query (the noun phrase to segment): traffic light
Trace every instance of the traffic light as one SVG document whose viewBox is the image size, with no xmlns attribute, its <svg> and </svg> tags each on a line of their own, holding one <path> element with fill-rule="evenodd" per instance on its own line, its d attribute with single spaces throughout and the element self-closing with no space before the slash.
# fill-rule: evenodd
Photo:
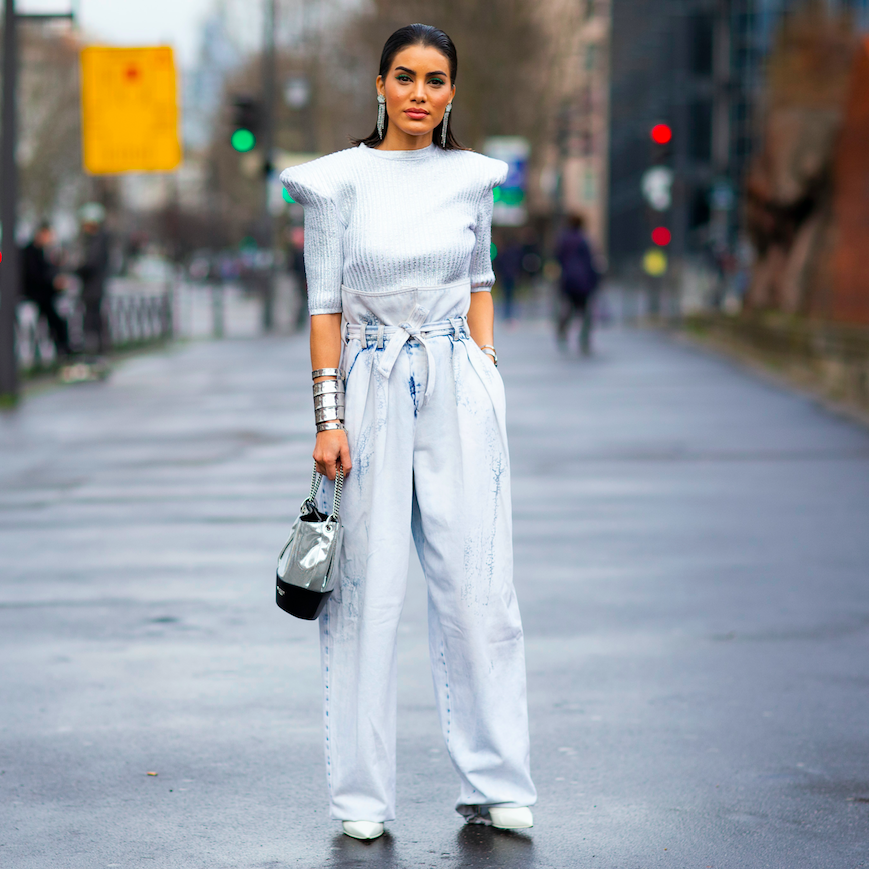
<svg viewBox="0 0 869 869">
<path fill-rule="evenodd" d="M 649 161 L 651 167 L 664 166 L 669 168 L 671 161 L 671 152 L 674 133 L 670 125 L 661 121 L 652 125 L 649 131 L 649 136 L 651 143 Z"/>
<path fill-rule="evenodd" d="M 671 242 L 671 234 L 670 230 L 663 226 L 659 226 L 652 230 L 651 236 L 653 243 L 660 247 L 666 247 Z"/>
<path fill-rule="evenodd" d="M 261 105 L 256 99 L 245 96 L 239 96 L 234 99 L 233 104 L 234 111 L 233 116 L 233 130 L 230 140 L 232 147 L 237 151 L 243 153 L 251 151 L 256 145 L 262 121 Z"/>
<path fill-rule="evenodd" d="M 641 185 L 643 195 L 649 208 L 648 215 L 651 226 L 651 237 L 654 247 L 647 249 L 643 258 L 643 267 L 647 274 L 658 278 L 666 273 L 668 265 L 667 257 L 663 250 L 669 245 L 672 239 L 671 230 L 665 225 L 668 221 L 668 213 L 672 205 L 672 189 L 676 176 L 670 165 L 673 131 L 669 124 L 659 121 L 649 128 L 650 149 L 648 166 L 642 177 Z"/>
<path fill-rule="evenodd" d="M 650 132 L 650 136 L 655 143 L 662 146 L 670 143 L 672 139 L 672 131 L 669 125 L 662 123 L 658 123 L 653 126 Z"/>
</svg>

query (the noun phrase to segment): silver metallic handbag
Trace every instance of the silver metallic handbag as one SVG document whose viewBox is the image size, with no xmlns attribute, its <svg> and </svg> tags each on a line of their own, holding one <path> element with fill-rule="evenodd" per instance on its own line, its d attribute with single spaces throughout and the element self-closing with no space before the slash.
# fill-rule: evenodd
<svg viewBox="0 0 869 869">
<path fill-rule="evenodd" d="M 276 603 L 281 609 L 298 618 L 309 620 L 318 618 L 337 582 L 337 569 L 343 536 L 343 529 L 339 514 L 340 502 L 344 479 L 343 469 L 339 467 L 331 513 L 327 516 L 316 509 L 315 500 L 322 478 L 314 466 L 310 495 L 303 502 L 286 542 L 279 555 L 276 574 Z"/>
</svg>

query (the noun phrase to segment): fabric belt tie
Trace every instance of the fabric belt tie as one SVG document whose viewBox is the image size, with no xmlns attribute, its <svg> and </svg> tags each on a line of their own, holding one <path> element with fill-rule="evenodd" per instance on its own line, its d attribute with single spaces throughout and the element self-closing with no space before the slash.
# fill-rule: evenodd
<svg viewBox="0 0 869 869">
<path fill-rule="evenodd" d="M 452 336 L 456 339 L 468 336 L 467 322 L 465 316 L 429 323 L 424 322 L 430 311 L 417 304 L 407 320 L 396 326 L 370 326 L 359 324 L 346 324 L 345 329 L 345 340 L 358 340 L 366 347 L 370 346 L 370 340 L 374 342 L 376 347 L 382 348 L 386 337 L 385 350 L 378 364 L 378 370 L 385 378 L 389 378 L 402 348 L 410 340 L 416 341 L 424 348 L 426 355 L 426 382 L 422 405 L 426 403 L 433 393 L 436 379 L 436 364 L 430 347 L 426 339 L 435 337 Z"/>
</svg>

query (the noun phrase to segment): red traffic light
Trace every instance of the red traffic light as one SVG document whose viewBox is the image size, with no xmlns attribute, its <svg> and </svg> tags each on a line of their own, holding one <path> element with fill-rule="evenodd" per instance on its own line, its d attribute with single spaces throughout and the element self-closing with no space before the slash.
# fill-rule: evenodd
<svg viewBox="0 0 869 869">
<path fill-rule="evenodd" d="M 672 138 L 672 130 L 667 124 L 659 123 L 652 127 L 650 134 L 653 141 L 657 144 L 661 145 L 668 144 Z"/>
<path fill-rule="evenodd" d="M 671 231 L 665 227 L 656 227 L 652 233 L 652 241 L 657 245 L 663 247 L 668 245 L 671 240 Z"/>
</svg>

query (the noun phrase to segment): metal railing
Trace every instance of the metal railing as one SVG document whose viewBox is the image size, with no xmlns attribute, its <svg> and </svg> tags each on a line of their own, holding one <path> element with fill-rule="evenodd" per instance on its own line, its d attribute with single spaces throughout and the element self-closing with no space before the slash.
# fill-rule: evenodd
<svg viewBox="0 0 869 869">
<path fill-rule="evenodd" d="M 110 339 L 113 347 L 122 347 L 169 339 L 173 333 L 172 305 L 170 292 L 165 292 L 159 295 L 121 295 L 108 297 L 106 314 L 108 319 Z"/>
<path fill-rule="evenodd" d="M 172 292 L 164 288 L 160 292 L 109 291 L 103 302 L 103 311 L 110 345 L 114 351 L 169 340 L 174 335 Z M 29 301 L 23 301 L 18 304 L 15 327 L 16 350 L 20 371 L 28 373 L 49 369 L 57 363 L 55 348 L 49 334 L 45 319 L 41 317 L 37 305 Z M 59 313 L 67 320 L 72 347 L 79 348 L 84 346 L 84 332 L 83 325 L 84 307 L 79 299 L 65 300 Z"/>
<path fill-rule="evenodd" d="M 261 287 L 247 284 L 239 280 L 208 282 L 188 281 L 177 275 L 162 275 L 155 279 L 117 276 L 108 281 L 103 310 L 111 349 L 115 351 L 177 339 L 250 338 L 265 334 L 264 295 Z M 40 318 L 36 303 L 22 300 L 18 305 L 15 329 L 15 339 L 19 368 L 24 374 L 53 369 L 57 362 L 54 347 L 44 318 Z M 290 334 L 306 325 L 306 302 L 300 295 L 297 278 L 281 273 L 274 281 L 271 318 L 273 330 L 281 334 Z M 84 307 L 76 291 L 62 295 L 57 303 L 58 312 L 67 320 L 71 347 L 84 350 Z"/>
</svg>

